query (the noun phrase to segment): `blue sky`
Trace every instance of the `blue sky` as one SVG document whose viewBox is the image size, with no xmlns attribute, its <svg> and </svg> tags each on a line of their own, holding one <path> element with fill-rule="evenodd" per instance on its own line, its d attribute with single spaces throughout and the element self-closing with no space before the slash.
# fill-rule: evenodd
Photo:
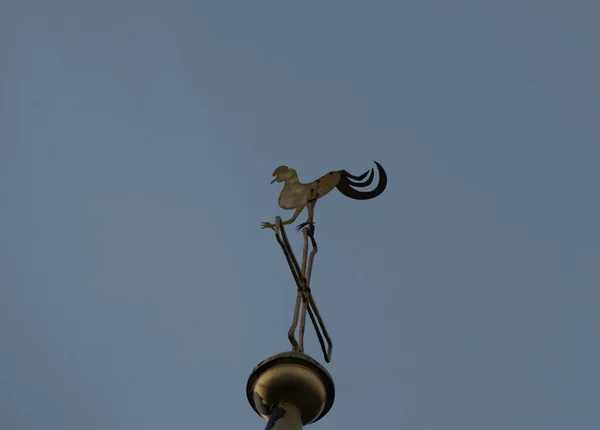
<svg viewBox="0 0 600 430">
<path fill-rule="evenodd" d="M 285 214 L 276 204 L 281 185 L 269 185 L 274 168 L 289 164 L 306 183 L 331 170 L 345 169 L 359 175 L 379 161 L 388 171 L 388 190 L 374 201 L 353 201 L 334 191 L 316 205 L 318 251 L 313 274 L 313 291 L 335 345 L 330 369 L 337 386 L 336 402 L 329 415 L 312 427 L 323 430 L 345 428 L 583 430 L 599 429 L 600 221 L 600 83 L 598 3 L 591 1 L 327 1 L 317 2 L 148 0 L 65 1 L 5 0 L 0 1 L 0 425 L 3 430 L 190 429 L 263 428 L 264 424 L 245 401 L 245 384 L 250 371 L 262 358 L 286 350 L 295 286 L 272 233 L 260 229 L 260 223 Z M 312 331 L 307 331 L 307 351 L 322 362 Z"/>
</svg>

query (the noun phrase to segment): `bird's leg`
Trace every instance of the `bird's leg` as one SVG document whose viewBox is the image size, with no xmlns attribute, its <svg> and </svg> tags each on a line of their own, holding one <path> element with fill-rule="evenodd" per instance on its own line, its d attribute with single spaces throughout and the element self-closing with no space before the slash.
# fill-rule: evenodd
<svg viewBox="0 0 600 430">
<path fill-rule="evenodd" d="M 282 222 L 283 225 L 287 225 L 293 223 L 304 209 L 305 207 L 305 205 L 300 206 L 302 207 L 298 207 L 292 217 L 288 220 Z"/>
<path fill-rule="evenodd" d="M 310 236 L 314 235 L 314 210 L 316 203 L 317 199 L 315 198 L 310 200 L 309 200 L 307 204 L 308 212 L 308 218 L 306 222 L 299 224 L 296 228 L 297 231 L 301 231 L 303 228 L 308 226 L 309 233 L 309 237 Z"/>
<path fill-rule="evenodd" d="M 302 207 L 298 207 L 292 217 L 288 220 L 282 222 L 282 225 L 287 225 L 293 223 L 304 209 L 305 205 L 300 206 Z M 273 223 L 267 222 L 263 222 L 261 228 L 262 229 L 269 228 L 275 231 L 275 226 Z"/>
</svg>

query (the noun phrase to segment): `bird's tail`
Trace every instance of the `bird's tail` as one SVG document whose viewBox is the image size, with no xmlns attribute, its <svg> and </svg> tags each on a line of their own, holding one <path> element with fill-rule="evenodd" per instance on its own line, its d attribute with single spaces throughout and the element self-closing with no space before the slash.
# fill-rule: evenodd
<svg viewBox="0 0 600 430">
<path fill-rule="evenodd" d="M 352 175 L 343 169 L 341 172 L 341 177 L 336 187 L 341 193 L 350 198 L 358 200 L 365 200 L 374 198 L 380 195 L 385 189 L 387 185 L 387 174 L 381 165 L 375 161 L 378 170 L 379 178 L 377 185 L 372 191 L 359 191 L 354 188 L 361 188 L 369 186 L 373 182 L 374 176 L 374 170 L 372 169 L 359 176 Z M 367 179 L 363 182 L 362 181 L 369 175 Z"/>
</svg>

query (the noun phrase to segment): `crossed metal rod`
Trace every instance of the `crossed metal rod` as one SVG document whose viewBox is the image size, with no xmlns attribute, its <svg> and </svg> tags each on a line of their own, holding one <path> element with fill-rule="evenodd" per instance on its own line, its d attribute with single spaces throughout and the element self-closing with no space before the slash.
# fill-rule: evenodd
<svg viewBox="0 0 600 430">
<path fill-rule="evenodd" d="M 310 281 L 314 257 L 318 250 L 317 244 L 314 238 L 314 228 L 311 224 L 303 229 L 304 240 L 302 264 L 301 269 L 291 247 L 283 224 L 280 217 L 276 217 L 275 222 L 275 233 L 277 241 L 280 245 L 283 251 L 293 276 L 298 288 L 297 293 L 292 324 L 288 332 L 288 338 L 292 346 L 292 350 L 303 353 L 304 351 L 304 334 L 306 321 L 307 312 L 312 322 L 326 362 L 330 363 L 332 352 L 332 343 L 316 304 L 310 288 Z M 296 338 L 295 333 L 298 326 L 298 320 L 300 316 L 300 322 L 298 340 Z M 308 246 L 309 238 L 312 246 L 311 254 L 308 254 Z M 327 343 L 327 348 L 325 342 L 324 337 Z"/>
</svg>

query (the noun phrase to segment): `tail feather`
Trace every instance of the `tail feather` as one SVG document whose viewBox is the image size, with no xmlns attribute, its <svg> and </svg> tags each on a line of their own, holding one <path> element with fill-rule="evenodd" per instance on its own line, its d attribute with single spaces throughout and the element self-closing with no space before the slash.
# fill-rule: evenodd
<svg viewBox="0 0 600 430">
<path fill-rule="evenodd" d="M 370 171 L 365 172 L 370 174 L 369 175 L 366 181 L 362 182 L 357 182 L 353 180 L 349 179 L 348 180 L 349 185 L 350 185 L 355 188 L 363 188 L 368 186 L 373 182 L 374 176 L 374 170 L 370 168 Z"/>
<path fill-rule="evenodd" d="M 376 188 L 371 191 L 358 191 L 352 187 L 366 187 L 372 183 L 374 175 L 372 169 L 359 176 L 355 176 L 350 174 L 344 170 L 341 171 L 342 175 L 339 182 L 336 187 L 340 192 L 350 198 L 358 200 L 365 200 L 374 198 L 380 195 L 385 189 L 387 185 L 387 174 L 381 165 L 375 161 L 379 175 L 379 179 Z M 363 180 L 369 173 L 371 173 L 370 177 L 364 182 L 358 183 L 354 180 Z"/>
<path fill-rule="evenodd" d="M 359 176 L 355 176 L 345 171 L 344 171 L 349 179 L 357 181 L 361 181 L 368 175 L 370 171 L 366 171 L 366 172 Z M 372 169 L 371 170 L 372 172 Z"/>
</svg>

